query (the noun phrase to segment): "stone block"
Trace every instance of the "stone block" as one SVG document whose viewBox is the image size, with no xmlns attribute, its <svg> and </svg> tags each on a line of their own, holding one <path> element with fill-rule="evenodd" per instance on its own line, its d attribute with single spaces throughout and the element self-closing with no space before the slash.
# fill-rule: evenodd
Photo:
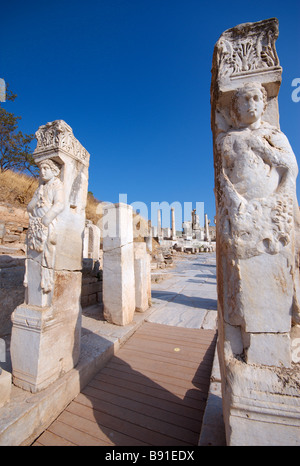
<svg viewBox="0 0 300 466">
<path fill-rule="evenodd" d="M 13 328 L 11 346 L 11 353 L 13 372 L 13 383 L 26 390 L 37 392 L 45 388 L 52 382 L 71 369 L 77 364 L 80 351 L 81 317 L 80 295 L 81 287 L 81 272 L 56 272 L 54 291 L 51 306 L 47 307 L 33 306 L 24 304 L 17 307 L 12 316 Z"/>
<path fill-rule="evenodd" d="M 10 401 L 11 390 L 12 380 L 11 373 L 7 372 L 0 368 L 0 408 Z"/>
<path fill-rule="evenodd" d="M 122 203 L 108 206 L 105 214 L 106 232 L 103 236 L 103 295 L 104 317 L 108 322 L 120 325 L 127 325 L 132 321 L 135 310 L 135 286 L 134 263 L 133 227 L 132 218 L 132 207 Z"/>
<path fill-rule="evenodd" d="M 282 334 L 278 333 L 270 334 L 257 333 L 249 335 L 249 346 L 246 352 L 246 357 L 247 363 L 281 367 L 282 366 L 287 367 L 291 367 L 291 343 L 289 334 Z"/>
<path fill-rule="evenodd" d="M 134 265 L 134 257 L 133 242 L 118 248 L 104 251 L 103 262 L 103 293 L 104 317 L 108 322 L 120 325 L 127 325 L 132 321 L 135 310 L 135 288 Z"/>
</svg>

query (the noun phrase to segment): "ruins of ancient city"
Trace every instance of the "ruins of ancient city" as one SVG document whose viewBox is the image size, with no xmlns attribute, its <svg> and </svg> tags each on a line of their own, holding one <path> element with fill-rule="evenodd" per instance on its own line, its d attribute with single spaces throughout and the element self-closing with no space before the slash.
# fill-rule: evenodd
<svg viewBox="0 0 300 466">
<path fill-rule="evenodd" d="M 87 420 L 99 431 L 84 433 L 84 423 L 67 427 L 73 405 L 83 409 L 87 388 L 93 380 L 106 380 L 109 362 L 132 353 L 132 359 L 142 357 L 153 326 L 154 339 L 159 337 L 160 325 L 171 332 L 191 328 L 191 333 L 172 345 L 173 376 L 184 379 L 185 370 L 199 357 L 196 367 L 205 366 L 205 374 L 194 378 L 181 399 L 168 385 L 164 386 L 165 398 L 152 411 L 169 410 L 183 400 L 195 400 L 186 409 L 195 424 L 192 440 L 185 439 L 183 429 L 189 430 L 174 410 L 173 423 L 179 427 L 170 444 L 171 433 L 161 427 L 164 439 L 148 436 L 148 445 L 227 446 L 300 446 L 300 376 L 299 365 L 300 317 L 299 273 L 300 217 L 296 189 L 298 166 L 292 147 L 280 128 L 278 98 L 282 77 L 282 69 L 276 48 L 279 26 L 277 19 L 273 18 L 253 23 L 244 23 L 223 32 L 212 48 L 211 93 L 211 125 L 213 144 L 214 187 L 216 214 L 213 219 L 192 209 L 189 220 L 182 221 L 182 230 L 176 229 L 176 211 L 170 208 L 170 225 L 162 224 L 162 213 L 159 208 L 154 224 L 138 216 L 130 204 L 121 203 L 101 203 L 101 219 L 96 224 L 85 217 L 89 182 L 89 164 L 92 157 L 80 142 L 80 136 L 63 120 L 45 121 L 35 130 L 36 146 L 33 155 L 39 170 L 39 184 L 25 210 L 0 204 L 0 355 L 0 446 L 48 445 L 56 445 L 64 436 L 66 444 L 76 444 L 71 429 L 78 429 L 87 445 L 140 445 L 123 422 L 111 428 L 105 418 L 113 415 L 116 402 Z M 196 349 L 188 348 L 186 359 L 176 363 L 184 348 L 199 334 L 203 339 L 200 344 L 211 357 L 209 364 L 201 362 Z M 132 366 L 137 382 L 141 376 L 150 379 L 153 399 L 160 389 L 154 362 L 149 374 Z M 154 430 L 140 420 L 148 405 L 141 399 L 139 407 L 124 407 L 137 410 L 128 421 L 139 426 L 140 432 Z M 136 386 L 115 375 L 117 391 L 132 387 L 133 398 L 140 399 Z M 155 356 L 159 367 L 169 356 L 161 350 Z M 113 439 L 122 435 L 133 436 L 132 444 L 124 436 L 123 443 Z M 205 378 L 205 390 L 198 385 L 200 378 Z M 201 420 L 197 410 L 196 402 L 201 405 Z M 148 390 L 144 379 L 141 392 Z M 119 377 L 127 371 L 119 367 Z M 197 389 L 203 398 L 197 402 Z"/>
</svg>

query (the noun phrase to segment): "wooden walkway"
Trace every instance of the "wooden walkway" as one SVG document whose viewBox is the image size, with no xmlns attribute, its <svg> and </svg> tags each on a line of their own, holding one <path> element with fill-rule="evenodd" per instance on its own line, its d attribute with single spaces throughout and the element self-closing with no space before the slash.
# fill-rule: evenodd
<svg viewBox="0 0 300 466">
<path fill-rule="evenodd" d="M 216 332 L 212 330 L 191 329 L 145 322 L 117 353 L 50 426 L 32 445 L 37 446 L 141 446 L 184 446 L 197 445 L 207 396 L 216 340 Z"/>
</svg>

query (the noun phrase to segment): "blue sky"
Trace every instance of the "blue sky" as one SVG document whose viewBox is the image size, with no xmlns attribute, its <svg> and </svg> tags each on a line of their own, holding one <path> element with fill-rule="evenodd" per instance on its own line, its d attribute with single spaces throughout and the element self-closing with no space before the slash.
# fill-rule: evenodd
<svg viewBox="0 0 300 466">
<path fill-rule="evenodd" d="M 143 202 L 148 206 L 149 217 L 156 226 L 156 216 L 151 218 L 150 204 L 154 202 L 181 203 L 204 203 L 204 212 L 213 220 L 215 212 L 212 140 L 210 125 L 210 91 L 211 67 L 214 45 L 223 31 L 238 24 L 276 17 L 279 21 L 279 37 L 277 41 L 277 50 L 283 71 L 283 79 L 279 96 L 281 130 L 288 136 L 300 165 L 300 104 L 292 101 L 292 80 L 300 77 L 299 47 L 300 43 L 300 1 L 262 1 L 138 0 L 50 0 L 29 1 L 12 0 L 1 5 L 1 32 L 0 75 L 18 96 L 17 101 L 4 104 L 7 109 L 22 117 L 20 129 L 33 134 L 39 126 L 56 119 L 63 119 L 73 128 L 74 134 L 90 153 L 89 190 L 100 200 L 119 202 L 119 194 L 127 194 L 128 203 Z"/>
</svg>

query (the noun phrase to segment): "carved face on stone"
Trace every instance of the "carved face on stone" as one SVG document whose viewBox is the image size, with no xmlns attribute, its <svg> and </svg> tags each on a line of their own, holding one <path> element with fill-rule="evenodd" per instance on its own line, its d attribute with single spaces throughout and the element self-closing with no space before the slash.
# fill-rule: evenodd
<svg viewBox="0 0 300 466">
<path fill-rule="evenodd" d="M 248 126 L 258 121 L 261 117 L 264 112 L 266 104 L 266 97 L 265 90 L 259 85 L 246 85 L 242 88 L 237 91 L 233 99 L 233 103 L 232 108 L 235 119 L 238 126 Z"/>
<path fill-rule="evenodd" d="M 51 160 L 46 160 L 48 161 L 44 161 L 39 164 L 40 172 L 40 176 L 43 182 L 47 182 L 51 180 L 52 178 L 57 177 L 59 173 L 59 169 L 57 165 Z"/>
</svg>

